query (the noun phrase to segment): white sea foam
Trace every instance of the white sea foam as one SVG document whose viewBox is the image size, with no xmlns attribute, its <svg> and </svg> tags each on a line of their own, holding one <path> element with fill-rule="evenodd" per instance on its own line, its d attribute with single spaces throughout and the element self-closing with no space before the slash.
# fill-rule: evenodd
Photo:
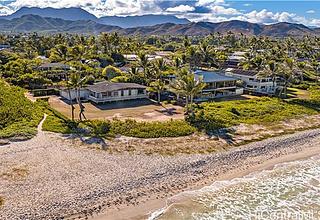
<svg viewBox="0 0 320 220">
<path fill-rule="evenodd" d="M 172 220 L 177 219 L 207 219 L 266 219 L 278 220 L 276 219 L 309 220 L 320 219 L 320 157 L 318 156 L 307 160 L 284 163 L 275 166 L 274 169 L 251 174 L 242 178 L 238 178 L 228 181 L 217 181 L 211 185 L 195 191 L 190 191 L 179 194 L 169 199 L 167 207 L 161 210 L 161 213 L 149 219 L 168 219 Z"/>
</svg>

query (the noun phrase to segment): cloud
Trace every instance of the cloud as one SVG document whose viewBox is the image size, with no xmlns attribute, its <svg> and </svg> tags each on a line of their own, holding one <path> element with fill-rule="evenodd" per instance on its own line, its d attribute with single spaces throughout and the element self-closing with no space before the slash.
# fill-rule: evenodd
<svg viewBox="0 0 320 220">
<path fill-rule="evenodd" d="M 246 4 L 242 4 L 244 5 L 242 6 L 249 7 L 253 5 L 249 3 L 245 3 Z"/>
<path fill-rule="evenodd" d="M 76 7 L 80 7 L 98 16 L 111 15 L 135 15 L 147 13 L 161 13 L 162 9 L 157 4 L 162 0 L 89 0 L 91 1 L 85 0 L 32 0 L 16 0 L 6 5 L 14 11 L 22 7 L 38 7 L 42 8 L 49 7 L 57 8 Z"/>
<path fill-rule="evenodd" d="M 0 4 L 0 15 L 8 15 L 14 12 L 13 11 L 13 10 L 6 6 L 4 6 Z"/>
<path fill-rule="evenodd" d="M 198 6 L 206 6 L 221 5 L 229 5 L 223 0 L 198 0 L 195 5 Z"/>
<path fill-rule="evenodd" d="M 169 8 L 166 9 L 167 12 L 176 12 L 181 13 L 194 11 L 195 9 L 195 7 L 187 5 L 180 5 L 178 6 L 177 6 Z"/>
<path fill-rule="evenodd" d="M 284 11 L 276 12 L 269 11 L 265 9 L 261 10 L 245 11 L 232 7 L 233 3 L 227 4 L 232 1 L 222 0 L 138 0 L 7 0 L 9 1 L 0 0 L 0 15 L 7 15 L 12 13 L 20 8 L 25 6 L 30 7 L 51 7 L 55 8 L 74 7 L 80 7 L 99 17 L 109 15 L 107 16 L 116 15 L 120 16 L 150 14 L 171 14 L 176 15 L 181 18 L 186 18 L 194 22 L 203 21 L 218 22 L 232 20 L 237 20 L 248 21 L 254 23 L 262 23 L 267 24 L 279 22 L 291 22 L 300 23 L 311 26 L 320 26 L 320 19 L 303 17 L 296 14 Z M 312 14 L 316 14 L 316 10 L 310 10 L 305 13 Z M 247 3 L 244 1 L 242 6 L 251 6 L 251 2 Z"/>
<path fill-rule="evenodd" d="M 242 13 L 237 10 L 233 8 L 226 8 L 222 6 L 213 6 L 211 9 L 212 13 L 219 15 L 235 15 L 240 14 Z"/>
</svg>

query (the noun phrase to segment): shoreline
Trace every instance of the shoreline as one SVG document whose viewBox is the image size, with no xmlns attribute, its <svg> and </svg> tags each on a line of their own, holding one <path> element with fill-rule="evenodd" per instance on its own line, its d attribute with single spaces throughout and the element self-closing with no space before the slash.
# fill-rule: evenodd
<svg viewBox="0 0 320 220">
<path fill-rule="evenodd" d="M 220 153 L 181 155 L 169 156 L 137 154 L 132 153 L 114 154 L 103 151 L 90 149 L 76 139 L 68 138 L 43 131 L 30 141 L 13 143 L 4 148 L 0 148 L 0 154 L 2 161 L 0 168 L 0 196 L 4 198 L 5 202 L 0 213 L 0 218 L 9 219 L 55 219 L 59 218 L 72 219 L 116 220 L 121 219 L 146 219 L 149 214 L 166 206 L 167 199 L 180 193 L 186 191 L 199 189 L 212 184 L 214 181 L 239 177 L 259 170 L 268 169 L 279 163 L 306 158 L 320 153 L 320 129 L 314 129 L 271 138 L 231 149 L 226 149 Z"/>
<path fill-rule="evenodd" d="M 316 156 L 320 156 L 320 145 L 318 146 L 302 150 L 301 152 L 281 156 L 273 159 L 264 161 L 260 164 L 253 166 L 244 171 L 234 170 L 225 174 L 220 175 L 212 182 L 208 184 L 206 180 L 202 180 L 200 186 L 193 187 L 187 188 L 175 195 L 174 196 L 178 195 L 187 191 L 195 191 L 212 184 L 216 181 L 227 181 L 238 178 L 241 178 L 256 172 L 261 172 L 265 170 L 272 170 L 276 166 L 280 164 L 296 161 L 304 160 Z M 152 213 L 156 212 L 162 209 L 166 209 L 168 207 L 166 201 L 172 197 L 170 196 L 164 199 L 153 199 L 143 204 L 137 206 L 133 206 L 126 209 L 118 210 L 113 211 L 99 215 L 89 219 L 96 220 L 119 220 L 124 219 L 133 220 L 148 219 Z"/>
</svg>

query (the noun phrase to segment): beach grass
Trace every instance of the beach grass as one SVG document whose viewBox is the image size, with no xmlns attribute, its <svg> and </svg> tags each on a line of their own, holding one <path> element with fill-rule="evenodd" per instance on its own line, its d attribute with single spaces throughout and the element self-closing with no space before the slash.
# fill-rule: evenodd
<svg viewBox="0 0 320 220">
<path fill-rule="evenodd" d="M 126 136 L 142 138 L 151 138 L 170 137 L 174 137 L 187 136 L 193 134 L 197 130 L 187 122 L 183 120 L 173 120 L 162 122 L 138 122 L 134 120 L 127 120 L 123 121 L 117 120 L 113 120 L 111 123 L 111 128 L 110 133 L 116 135 L 118 134 Z"/>
<path fill-rule="evenodd" d="M 305 115 L 311 115 L 318 114 L 320 111 L 316 107 L 318 106 L 310 105 L 314 102 L 306 100 L 297 100 L 287 101 L 276 98 L 268 98 L 264 97 L 257 99 L 222 102 L 215 103 L 217 102 L 204 103 L 195 107 L 194 114 L 188 117 L 187 120 L 198 129 L 210 132 L 223 128 L 227 128 L 241 124 L 250 124 L 271 125 L 281 121 L 291 119 Z"/>
<path fill-rule="evenodd" d="M 11 86 L 0 80 L 0 139 L 9 138 L 16 138 L 16 137 L 28 139 L 33 137 L 37 132 L 36 128 L 38 124 L 41 120 L 43 116 L 42 110 L 40 107 L 29 100 L 24 96 L 24 90 L 14 86 Z"/>
</svg>

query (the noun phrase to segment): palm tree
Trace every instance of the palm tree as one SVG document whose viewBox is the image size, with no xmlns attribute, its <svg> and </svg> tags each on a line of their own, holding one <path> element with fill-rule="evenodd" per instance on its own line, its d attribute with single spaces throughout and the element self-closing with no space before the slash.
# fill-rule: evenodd
<svg viewBox="0 0 320 220">
<path fill-rule="evenodd" d="M 67 46 L 63 44 L 60 44 L 55 47 L 51 49 L 50 58 L 53 61 L 58 62 L 63 61 L 67 61 L 68 53 L 68 48 Z"/>
<path fill-rule="evenodd" d="M 71 114 L 72 120 L 73 122 L 75 117 L 74 116 L 75 107 L 74 106 L 72 97 L 71 92 L 71 91 L 76 88 L 73 88 L 72 80 L 71 82 L 69 79 L 68 79 L 65 84 L 65 85 L 67 89 L 70 102 L 71 108 Z"/>
<path fill-rule="evenodd" d="M 183 62 L 180 57 L 176 56 L 175 56 L 173 61 L 174 63 L 174 68 L 177 70 L 181 67 Z"/>
<path fill-rule="evenodd" d="M 279 95 L 281 96 L 282 95 L 285 97 L 287 97 L 287 89 L 290 83 L 295 79 L 300 76 L 300 71 L 297 66 L 293 58 L 286 58 L 284 63 L 281 66 L 279 73 L 279 75 L 284 82 Z"/>
<path fill-rule="evenodd" d="M 150 66 L 150 62 L 149 62 L 147 54 L 143 52 L 140 52 L 138 55 L 138 62 L 139 68 L 140 66 L 143 70 L 144 77 L 147 77 L 148 70 Z"/>
<path fill-rule="evenodd" d="M 202 57 L 201 56 L 203 63 L 207 66 L 208 64 L 212 64 L 214 63 L 213 56 L 214 58 L 213 53 L 213 51 L 209 45 L 208 41 L 204 40 L 200 43 L 199 48 L 200 52 Z"/>
<path fill-rule="evenodd" d="M 171 91 L 178 95 L 181 95 L 185 97 L 186 101 L 186 106 L 185 104 L 186 109 L 186 113 L 189 113 L 189 102 L 192 108 L 192 106 L 194 97 L 200 93 L 204 89 L 206 85 L 201 78 L 196 79 L 194 74 L 190 72 L 185 68 L 179 72 L 176 80 L 172 83 L 171 83 L 169 87 Z"/>
<path fill-rule="evenodd" d="M 165 88 L 165 84 L 160 78 L 155 81 L 151 82 L 149 88 L 148 86 L 148 91 L 152 92 L 157 93 L 157 101 L 159 105 L 161 102 L 161 93 Z"/>
<path fill-rule="evenodd" d="M 76 98 L 77 102 L 79 106 L 80 111 L 79 114 L 79 118 L 81 122 L 82 120 L 82 116 L 85 120 L 86 118 L 86 116 L 84 114 L 85 107 L 83 105 L 81 101 L 81 90 L 86 83 L 87 79 L 86 77 L 81 77 L 81 74 L 77 72 L 73 72 L 75 73 L 72 73 L 69 80 L 70 86 L 72 88 L 75 90 Z"/>
</svg>

